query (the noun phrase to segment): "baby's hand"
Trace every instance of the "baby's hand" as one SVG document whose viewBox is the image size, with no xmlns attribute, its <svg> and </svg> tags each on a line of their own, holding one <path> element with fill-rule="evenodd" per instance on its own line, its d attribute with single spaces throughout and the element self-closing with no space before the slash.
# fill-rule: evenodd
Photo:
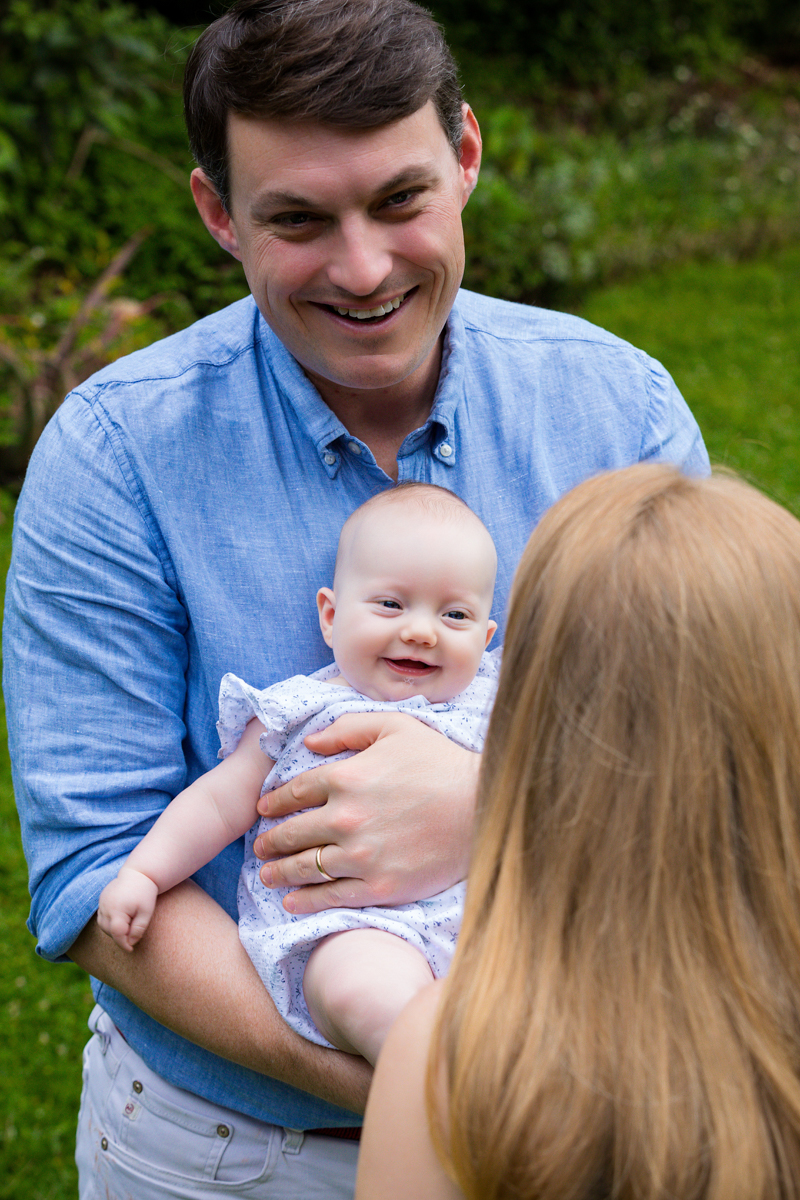
<svg viewBox="0 0 800 1200">
<path fill-rule="evenodd" d="M 123 866 L 117 877 L 106 886 L 101 894 L 98 908 L 97 919 L 101 929 L 126 951 L 131 951 L 146 931 L 153 914 L 158 894 L 157 885 L 145 875 L 131 867 Z"/>
</svg>

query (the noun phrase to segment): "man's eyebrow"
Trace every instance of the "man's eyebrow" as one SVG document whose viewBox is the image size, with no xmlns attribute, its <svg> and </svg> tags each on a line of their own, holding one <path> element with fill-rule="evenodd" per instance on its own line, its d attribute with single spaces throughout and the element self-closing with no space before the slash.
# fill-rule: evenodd
<svg viewBox="0 0 800 1200">
<path fill-rule="evenodd" d="M 401 190 L 412 185 L 428 185 L 439 180 L 440 172 L 431 164 L 421 164 L 406 168 L 385 182 L 377 189 L 376 194 L 386 194 Z"/>
<path fill-rule="evenodd" d="M 266 212 L 268 210 L 288 208 L 286 209 L 308 209 L 316 207 L 310 199 L 289 192 L 277 191 L 269 191 L 260 194 L 254 202 L 252 208 L 254 213 Z"/>
<path fill-rule="evenodd" d="M 269 212 L 288 209 L 315 210 L 324 207 L 311 198 L 287 191 L 276 190 L 263 192 L 254 200 L 251 211 L 254 216 L 264 216 Z M 410 186 L 428 186 L 436 182 L 441 175 L 430 163 L 406 168 L 381 184 L 375 189 L 374 196 L 387 195 Z"/>
</svg>

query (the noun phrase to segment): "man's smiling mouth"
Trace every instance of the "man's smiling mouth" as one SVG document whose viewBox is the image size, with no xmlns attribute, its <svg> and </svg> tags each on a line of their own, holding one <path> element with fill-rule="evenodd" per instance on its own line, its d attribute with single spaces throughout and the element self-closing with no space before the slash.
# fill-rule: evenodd
<svg viewBox="0 0 800 1200">
<path fill-rule="evenodd" d="M 377 306 L 367 309 L 359 309 L 335 305 L 325 305 L 336 315 L 354 320 L 358 322 L 370 322 L 380 320 L 398 309 L 410 293 L 406 292 L 395 297 Z"/>
</svg>

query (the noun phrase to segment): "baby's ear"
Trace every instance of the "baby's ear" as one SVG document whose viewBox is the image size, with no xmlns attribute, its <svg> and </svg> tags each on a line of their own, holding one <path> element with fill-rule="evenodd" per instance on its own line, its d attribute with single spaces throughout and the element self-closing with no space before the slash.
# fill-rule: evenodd
<svg viewBox="0 0 800 1200">
<path fill-rule="evenodd" d="M 320 627 L 324 640 L 330 648 L 333 643 L 333 623 L 335 611 L 335 594 L 330 588 L 321 588 L 316 595 Z"/>
<path fill-rule="evenodd" d="M 485 647 L 488 645 L 495 632 L 498 627 L 497 622 L 490 620 L 487 626 L 487 632 L 486 636 Z"/>
</svg>

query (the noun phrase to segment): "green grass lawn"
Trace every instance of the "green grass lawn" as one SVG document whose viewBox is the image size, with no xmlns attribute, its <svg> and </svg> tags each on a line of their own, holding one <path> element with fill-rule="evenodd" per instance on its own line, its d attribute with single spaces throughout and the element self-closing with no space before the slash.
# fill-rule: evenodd
<svg viewBox="0 0 800 1200">
<path fill-rule="evenodd" d="M 93 1003 L 87 977 L 74 964 L 51 965 L 34 954 L 34 940 L 24 927 L 28 912 L 27 873 L 20 848 L 19 827 L 13 800 L 3 712 L 3 735 L 0 739 L 0 943 L 3 949 L 0 971 L 0 1007 L 3 1035 L 0 1045 L 0 1112 L 1 1116 L 0 1199 L 5 1200 L 75 1200 L 77 1181 L 73 1162 L 75 1125 L 81 1074 L 81 1048 L 88 1036 L 86 1022 Z M 4 580 L 10 551 L 12 503 L 6 493 L 0 493 L 0 569 Z"/>
<path fill-rule="evenodd" d="M 729 464 L 800 513 L 800 337 L 800 246 L 756 262 L 691 264 L 596 293 L 583 305 L 582 314 L 647 350 L 665 363 L 695 411 L 714 461 Z M 91 999 L 85 976 L 72 965 L 52 966 L 37 958 L 24 924 L 27 913 L 27 879 L 21 855 L 5 743 L 0 751 L 0 865 L 3 901 L 0 919 L 4 951 L 0 973 L 0 996 L 6 1033 L 0 1052 L 0 1086 L 4 1124 L 0 1200 L 73 1200 L 77 1191 L 72 1156 L 80 1077 L 80 1056 Z M 10 501 L 4 498 L 0 511 L 0 562 L 4 575 L 10 543 Z"/>
<path fill-rule="evenodd" d="M 629 340 L 663 362 L 670 371 L 699 421 L 713 463 L 729 465 L 800 515 L 800 246 L 795 246 L 764 259 L 745 263 L 691 263 L 643 278 L 634 283 L 610 287 L 592 295 L 580 310 L 581 315 Z"/>
</svg>

